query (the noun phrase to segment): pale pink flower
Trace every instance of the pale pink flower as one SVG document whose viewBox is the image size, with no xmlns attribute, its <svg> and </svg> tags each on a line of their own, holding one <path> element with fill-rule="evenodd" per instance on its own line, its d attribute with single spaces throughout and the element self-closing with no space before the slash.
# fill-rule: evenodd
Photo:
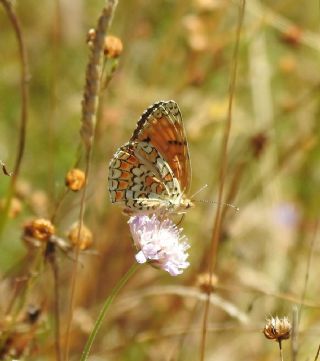
<svg viewBox="0 0 320 361">
<path fill-rule="evenodd" d="M 135 246 L 139 252 L 135 256 L 138 263 L 142 263 L 149 262 L 153 265 L 170 273 L 170 275 L 175 276 L 182 273 L 184 269 L 189 266 L 189 262 L 187 262 L 188 254 L 186 250 L 190 247 L 185 236 L 181 235 L 182 229 L 177 227 L 171 220 L 167 219 L 160 221 L 154 214 L 150 217 L 145 215 L 138 215 L 130 218 L 128 222 Z"/>
</svg>

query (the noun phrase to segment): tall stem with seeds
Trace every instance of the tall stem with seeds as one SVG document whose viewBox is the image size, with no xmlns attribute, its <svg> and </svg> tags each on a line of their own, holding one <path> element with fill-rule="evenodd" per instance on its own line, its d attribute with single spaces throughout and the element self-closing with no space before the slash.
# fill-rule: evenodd
<svg viewBox="0 0 320 361">
<path fill-rule="evenodd" d="M 85 202 L 90 166 L 91 156 L 94 139 L 96 121 L 100 88 L 101 86 L 101 79 L 103 52 L 104 40 L 109 26 L 111 22 L 112 16 L 118 0 L 107 0 L 98 21 L 95 37 L 92 44 L 90 58 L 86 70 L 86 80 L 82 103 L 82 114 L 80 134 L 85 147 L 85 185 L 82 191 L 81 201 L 79 215 L 79 223 L 78 240 L 79 242 L 82 227 L 85 209 Z M 70 299 L 67 319 L 66 340 L 65 355 L 64 360 L 67 361 L 69 358 L 70 336 L 71 324 L 74 306 L 77 272 L 80 249 L 76 246 L 75 253 L 75 260 L 72 272 L 71 283 Z"/>
</svg>

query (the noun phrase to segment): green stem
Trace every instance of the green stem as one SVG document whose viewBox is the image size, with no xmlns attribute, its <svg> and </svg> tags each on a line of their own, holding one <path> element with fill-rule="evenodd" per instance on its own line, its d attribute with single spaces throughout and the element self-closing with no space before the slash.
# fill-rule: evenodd
<svg viewBox="0 0 320 361">
<path fill-rule="evenodd" d="M 87 361 L 92 346 L 96 336 L 100 328 L 108 310 L 110 306 L 119 292 L 125 285 L 127 282 L 136 271 L 139 265 L 139 264 L 135 263 L 125 274 L 116 285 L 112 290 L 110 295 L 107 298 L 103 306 L 97 319 L 93 329 L 84 348 L 80 361 Z"/>
</svg>

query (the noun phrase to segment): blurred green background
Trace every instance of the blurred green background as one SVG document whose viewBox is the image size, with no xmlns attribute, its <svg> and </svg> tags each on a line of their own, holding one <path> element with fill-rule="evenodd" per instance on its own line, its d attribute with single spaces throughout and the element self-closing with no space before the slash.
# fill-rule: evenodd
<svg viewBox="0 0 320 361">
<path fill-rule="evenodd" d="M 237 77 L 230 137 L 224 200 L 241 208 L 239 212 L 227 208 L 219 244 L 216 272 L 218 279 L 215 295 L 220 305 L 213 305 L 210 311 L 206 360 L 274 360 L 278 355 L 277 344 L 265 339 L 261 332 L 266 315 L 292 316 L 293 310 L 298 309 L 299 324 L 295 330 L 300 359 L 314 359 L 319 341 L 319 286 L 318 278 L 319 246 L 318 225 L 320 196 L 319 99 L 320 11 L 318 2 L 272 1 L 247 0 L 240 42 Z M 77 360 L 102 302 L 117 281 L 134 260 L 127 220 L 118 208 L 110 205 L 107 185 L 108 162 L 117 148 L 129 139 L 142 112 L 155 101 L 173 99 L 179 104 L 186 126 L 192 165 L 192 194 L 205 185 L 209 186 L 195 198 L 209 202 L 216 201 L 218 196 L 221 143 L 227 117 L 230 80 L 238 17 L 238 2 L 221 0 L 163 1 L 119 1 L 109 33 L 120 38 L 124 47 L 118 66 L 107 89 L 102 93 L 89 179 L 85 223 L 92 231 L 97 255 L 81 254 L 71 346 L 72 359 Z M 17 213 L 7 221 L 1 236 L 0 269 L 3 274 L 1 311 L 4 318 L 13 292 L 15 280 L 30 273 L 35 255 L 21 241 L 22 225 L 33 217 L 50 218 L 54 207 L 64 190 L 65 173 L 75 165 L 80 139 L 81 102 L 89 51 L 86 39 L 88 30 L 95 26 L 104 1 L 14 1 L 14 8 L 20 21 L 28 58 L 30 77 L 26 145 L 15 196 Z M 190 242 L 190 268 L 176 278 L 147 266 L 140 270 L 120 296 L 98 337 L 91 360 L 197 360 L 199 353 L 204 304 L 198 276 L 207 271 L 209 247 L 217 206 L 209 203 L 196 202 L 196 207 L 188 212 L 181 225 Z M 21 99 L 19 91 L 20 67 L 16 39 L 4 8 L 0 7 L 0 158 L 12 170 L 18 146 Z M 41 305 L 42 317 L 28 350 L 23 352 L 22 360 L 55 360 L 53 341 L 53 283 L 50 268 L 44 264 L 17 310 L 20 320 L 30 302 Z M 69 227 L 78 219 L 80 195 L 67 193 L 55 221 L 56 233 L 64 239 Z M 68 290 L 73 260 L 58 249 L 61 313 L 63 327 L 69 300 Z M 0 195 L 2 207 L 7 196 L 10 178 L 1 174 Z M 285 359 L 290 359 L 290 340 L 284 344 Z M 235 309 L 234 314 L 224 308 L 230 303 Z"/>
</svg>

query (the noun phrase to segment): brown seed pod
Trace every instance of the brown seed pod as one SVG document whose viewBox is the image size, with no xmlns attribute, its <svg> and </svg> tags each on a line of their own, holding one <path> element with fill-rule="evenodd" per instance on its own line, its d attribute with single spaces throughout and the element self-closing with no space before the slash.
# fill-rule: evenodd
<svg viewBox="0 0 320 361">
<path fill-rule="evenodd" d="M 51 236 L 55 233 L 55 227 L 50 221 L 46 219 L 39 218 L 31 221 L 25 224 L 24 227 L 23 232 L 24 230 L 23 237 L 27 238 L 31 237 L 42 242 L 47 242 Z"/>
<path fill-rule="evenodd" d="M 76 192 L 80 190 L 84 187 L 85 181 L 85 174 L 82 170 L 74 168 L 75 169 L 71 169 L 67 174 L 65 178 L 65 183 L 68 188 L 73 191 Z"/>
<path fill-rule="evenodd" d="M 218 277 L 214 274 L 212 274 L 211 280 L 210 278 L 210 274 L 208 273 L 202 273 L 197 276 L 196 285 L 201 291 L 205 293 L 209 293 L 213 292 L 218 282 Z"/>
<path fill-rule="evenodd" d="M 84 225 L 81 226 L 80 235 L 79 232 L 79 225 L 80 224 L 76 223 L 72 225 L 69 231 L 67 236 L 71 243 L 74 247 L 79 247 L 80 250 L 85 250 L 91 247 L 93 243 L 93 238 L 92 233 L 89 228 Z"/>
<path fill-rule="evenodd" d="M 123 46 L 122 41 L 118 37 L 110 35 L 105 37 L 104 48 L 104 55 L 108 58 L 112 59 L 117 58 L 119 57 L 123 50 Z"/>
<path fill-rule="evenodd" d="M 291 46 L 297 46 L 301 44 L 302 30 L 301 28 L 295 25 L 292 25 L 284 31 L 284 32 L 281 36 L 281 41 Z"/>
<path fill-rule="evenodd" d="M 262 132 L 261 132 L 254 134 L 250 139 L 250 146 L 254 157 L 258 159 L 260 158 L 264 151 L 268 142 L 268 138 L 266 134 Z"/>
</svg>

